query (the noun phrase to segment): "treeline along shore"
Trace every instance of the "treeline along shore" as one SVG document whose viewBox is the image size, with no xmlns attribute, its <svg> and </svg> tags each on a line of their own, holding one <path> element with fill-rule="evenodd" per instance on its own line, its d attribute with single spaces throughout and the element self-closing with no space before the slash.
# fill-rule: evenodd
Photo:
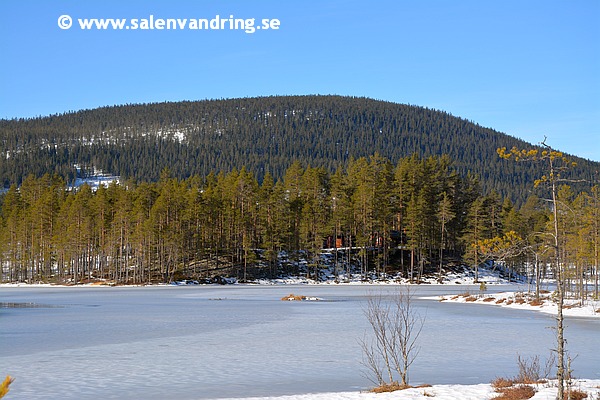
<svg viewBox="0 0 600 400">
<path fill-rule="evenodd" d="M 425 273 L 443 273 L 449 266 L 463 264 L 474 267 L 497 256 L 490 248 L 500 243 L 521 249 L 502 259 L 507 268 L 521 273 L 535 258 L 540 266 L 546 266 L 550 236 L 553 214 L 545 202 L 532 194 L 520 208 L 493 191 L 484 195 L 475 176 L 458 174 L 448 156 L 421 158 L 417 156 L 405 157 L 395 164 L 376 154 L 351 160 L 330 174 L 324 167 L 309 167 L 295 161 L 279 180 L 266 173 L 261 181 L 244 168 L 226 173 L 208 173 L 206 177 L 174 178 L 166 168 L 157 182 L 122 181 L 93 190 L 88 184 L 73 189 L 59 176 L 26 177 L 20 187 L 14 185 L 0 197 L 0 258 L 3 282 L 41 282 L 74 283 L 93 280 L 107 280 L 117 284 L 155 283 L 215 276 L 231 276 L 246 280 L 303 272 L 317 280 L 323 267 L 322 248 L 353 248 L 352 256 L 335 258 L 335 269 L 371 274 L 396 273 L 417 280 Z M 598 187 L 577 193 L 564 184 L 557 193 L 562 212 L 560 222 L 563 257 L 570 281 L 575 283 L 597 277 L 599 224 Z"/>
</svg>

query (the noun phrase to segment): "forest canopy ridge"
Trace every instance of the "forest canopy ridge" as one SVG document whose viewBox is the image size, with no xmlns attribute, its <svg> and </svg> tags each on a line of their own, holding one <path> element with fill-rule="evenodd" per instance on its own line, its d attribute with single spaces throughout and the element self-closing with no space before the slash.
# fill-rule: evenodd
<svg viewBox="0 0 600 400">
<path fill-rule="evenodd" d="M 294 161 L 332 172 L 347 165 L 349 160 L 379 154 L 394 163 L 413 154 L 423 157 L 447 155 L 454 161 L 454 167 L 463 176 L 474 175 L 480 178 L 483 191 L 488 194 L 493 190 L 521 205 L 531 193 L 531 185 L 540 172 L 538 165 L 522 163 L 516 165 L 498 158 L 496 148 L 536 147 L 516 138 L 439 110 L 360 97 L 348 97 L 332 95 L 304 95 L 172 102 L 110 106 L 30 119 L 0 120 L 0 182 L 6 189 L 13 183 L 19 185 L 29 173 L 39 178 L 46 173 L 60 175 L 69 182 L 82 175 L 91 174 L 98 170 L 127 179 L 156 182 L 164 168 L 169 168 L 173 176 L 183 179 L 198 175 L 204 177 L 211 172 L 227 172 L 244 167 L 261 181 L 267 172 L 279 179 Z M 581 179 L 592 179 L 600 163 L 573 157 L 579 167 L 572 173 Z"/>
</svg>

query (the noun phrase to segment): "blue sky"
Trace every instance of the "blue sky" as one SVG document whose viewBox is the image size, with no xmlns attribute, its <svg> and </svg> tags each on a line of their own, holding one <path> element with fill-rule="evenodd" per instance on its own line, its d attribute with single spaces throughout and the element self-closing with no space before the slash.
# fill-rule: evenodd
<svg viewBox="0 0 600 400">
<path fill-rule="evenodd" d="M 318 0 L 162 1 L 0 0 L 0 118 L 30 117 L 116 104 L 296 94 L 334 94 L 360 96 L 439 109 L 536 144 L 548 136 L 547 143 L 563 151 L 600 162 L 600 1 L 594 0 L 472 0 L 420 0 L 366 1 Z M 233 18 L 280 19 L 279 30 L 259 30 L 252 34 L 239 30 L 80 30 L 78 18 L 149 18 L 150 14 L 157 18 Z M 61 14 L 73 17 L 72 29 L 59 29 L 57 22 Z"/>
</svg>

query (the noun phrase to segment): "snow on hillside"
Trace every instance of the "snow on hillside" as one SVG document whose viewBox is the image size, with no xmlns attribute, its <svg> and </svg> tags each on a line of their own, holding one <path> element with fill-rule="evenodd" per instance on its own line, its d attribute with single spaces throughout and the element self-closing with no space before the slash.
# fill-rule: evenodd
<svg viewBox="0 0 600 400">
<path fill-rule="evenodd" d="M 496 268 L 484 265 L 479 267 L 477 276 L 472 268 L 464 266 L 455 266 L 444 270 L 441 279 L 437 272 L 424 273 L 420 278 L 415 270 L 413 280 L 398 273 L 391 274 L 380 272 L 370 271 L 364 274 L 360 273 L 360 262 L 353 257 L 349 265 L 345 257 L 339 257 L 337 268 L 335 267 L 334 254 L 335 249 L 323 249 L 320 255 L 320 266 L 318 270 L 318 280 L 313 267 L 308 274 L 308 262 L 303 253 L 298 254 L 294 257 L 283 251 L 279 253 L 277 263 L 281 266 L 292 266 L 298 270 L 298 275 L 283 275 L 277 278 L 261 278 L 250 280 L 251 283 L 262 284 L 360 284 L 368 283 L 381 284 L 408 284 L 412 283 L 427 284 L 456 284 L 471 285 L 483 282 L 487 285 L 521 283 L 525 278 L 521 277 L 517 280 L 510 281 L 506 278 L 507 274 Z M 338 248 L 337 251 L 344 254 L 348 251 L 359 252 L 360 248 Z"/>
<path fill-rule="evenodd" d="M 96 191 L 101 185 L 107 187 L 114 182 L 118 184 L 121 177 L 107 174 L 100 170 L 94 169 L 94 174 L 86 177 L 77 177 L 72 187 L 79 187 L 85 184 L 89 185 L 91 187 L 92 191 Z M 81 175 L 81 167 L 76 164 L 75 167 L 76 167 L 78 176 Z"/>
<path fill-rule="evenodd" d="M 77 178 L 75 181 L 74 186 L 77 187 L 81 186 L 87 183 L 91 187 L 92 191 L 96 190 L 102 185 L 106 187 L 113 182 L 119 183 L 119 177 L 110 175 L 97 175 L 84 178 Z"/>
</svg>

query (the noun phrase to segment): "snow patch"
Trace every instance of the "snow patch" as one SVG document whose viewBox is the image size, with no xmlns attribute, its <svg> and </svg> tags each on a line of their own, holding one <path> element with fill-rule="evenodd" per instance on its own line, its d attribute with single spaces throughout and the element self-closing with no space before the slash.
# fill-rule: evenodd
<svg viewBox="0 0 600 400">
<path fill-rule="evenodd" d="M 491 384 L 478 384 L 476 385 L 435 385 L 423 388 L 413 388 L 387 393 L 353 392 L 326 393 L 306 394 L 272 397 L 248 397 L 243 400 L 428 400 L 432 399 L 441 400 L 488 400 L 498 396 Z M 531 385 L 537 392 L 530 400 L 554 400 L 558 394 L 555 380 L 547 383 Z M 587 393 L 590 400 L 600 395 L 600 380 L 579 379 L 573 382 L 573 388 Z"/>
<path fill-rule="evenodd" d="M 492 305 L 524 310 L 536 311 L 556 315 L 558 308 L 553 299 L 551 293 L 545 293 L 540 296 L 538 301 L 532 293 L 511 292 L 507 292 L 488 294 L 484 292 L 478 293 L 466 293 L 461 295 L 436 297 L 429 299 L 437 299 L 444 302 L 453 302 Z M 563 310 L 563 315 L 573 317 L 600 318 L 600 300 L 585 300 L 582 305 L 580 300 L 565 299 Z"/>
</svg>

